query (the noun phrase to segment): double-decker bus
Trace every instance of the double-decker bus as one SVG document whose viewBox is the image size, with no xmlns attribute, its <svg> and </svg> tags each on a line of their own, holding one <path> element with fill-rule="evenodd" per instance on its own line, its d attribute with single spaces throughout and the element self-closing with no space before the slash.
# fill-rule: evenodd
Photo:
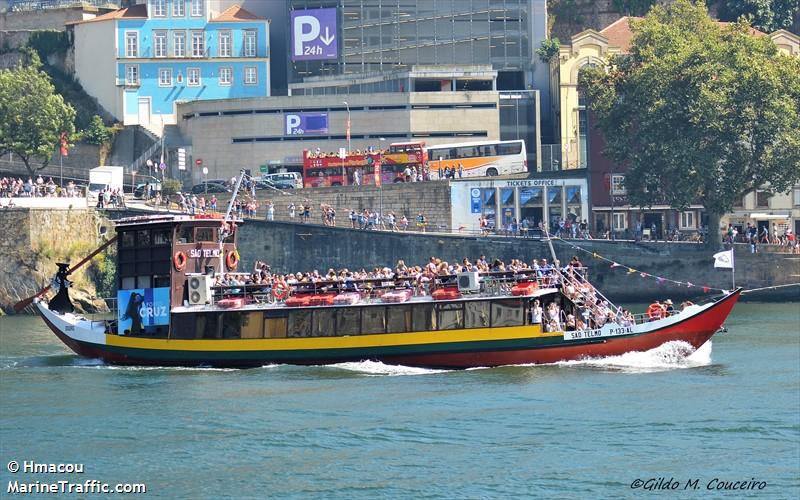
<svg viewBox="0 0 800 500">
<path fill-rule="evenodd" d="M 427 150 L 430 168 L 433 176 L 437 176 L 440 171 L 443 178 L 445 168 L 458 171 L 461 166 L 464 177 L 507 175 L 510 174 L 523 173 L 527 171 L 527 160 L 525 144 L 523 140 L 510 140 L 508 141 L 490 141 L 468 142 L 430 146 Z"/>
<path fill-rule="evenodd" d="M 303 156 L 303 179 L 304 187 L 313 187 L 350 185 L 354 183 L 355 172 L 359 171 L 361 185 L 377 185 L 385 183 L 403 182 L 405 167 L 415 167 L 420 170 L 427 160 L 424 142 L 392 143 L 386 151 L 360 151 L 350 152 L 344 159 L 334 153 L 314 152 L 304 149 Z"/>
</svg>

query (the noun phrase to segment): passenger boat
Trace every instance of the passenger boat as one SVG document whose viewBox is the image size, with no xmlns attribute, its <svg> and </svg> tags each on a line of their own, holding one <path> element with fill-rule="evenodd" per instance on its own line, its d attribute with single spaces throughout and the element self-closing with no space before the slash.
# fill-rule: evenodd
<svg viewBox="0 0 800 500">
<path fill-rule="evenodd" d="M 740 288 L 702 304 L 691 304 L 672 314 L 640 315 L 630 325 L 610 322 L 590 328 L 549 331 L 531 314 L 534 305 L 555 302 L 566 314 L 580 315 L 594 297 L 604 298 L 583 275 L 553 270 L 547 277 L 534 273 L 464 273 L 432 280 L 423 287 L 406 277 L 358 283 L 325 282 L 300 284 L 213 286 L 214 275 L 236 272 L 239 262 L 235 239 L 240 222 L 228 217 L 169 215 L 124 218 L 116 223 L 117 236 L 103 246 L 116 243 L 118 263 L 116 320 L 94 320 L 74 313 L 68 296 L 69 274 L 73 269 L 62 263 L 54 282 L 59 290 L 51 300 L 35 298 L 35 308 L 52 331 L 77 354 L 114 364 L 249 367 L 278 363 L 311 365 L 365 360 L 419 367 L 462 368 L 547 363 L 649 350 L 671 341 L 684 341 L 697 349 L 719 331 L 738 299 Z"/>
</svg>

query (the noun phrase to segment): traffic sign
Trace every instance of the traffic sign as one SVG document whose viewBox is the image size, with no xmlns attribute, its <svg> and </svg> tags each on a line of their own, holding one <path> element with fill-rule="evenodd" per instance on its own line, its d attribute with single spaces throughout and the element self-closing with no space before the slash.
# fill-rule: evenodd
<svg viewBox="0 0 800 500">
<path fill-rule="evenodd" d="M 260 171 L 262 174 L 266 174 L 268 171 L 268 166 L 266 165 L 260 165 Z"/>
<path fill-rule="evenodd" d="M 195 165 L 198 166 L 202 166 L 203 164 L 203 160 L 200 158 L 199 158 L 195 160 Z"/>
</svg>

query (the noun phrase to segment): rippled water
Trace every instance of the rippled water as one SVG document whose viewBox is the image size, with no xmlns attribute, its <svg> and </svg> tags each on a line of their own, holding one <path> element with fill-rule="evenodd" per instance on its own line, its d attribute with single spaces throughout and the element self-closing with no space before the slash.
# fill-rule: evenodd
<svg viewBox="0 0 800 500">
<path fill-rule="evenodd" d="M 366 362 L 317 367 L 274 365 L 252 370 L 121 368 L 75 357 L 35 318 L 0 318 L 0 496 L 5 496 L 9 479 L 30 482 L 58 480 L 146 483 L 149 497 L 180 498 L 270 497 L 403 498 L 471 498 L 523 496 L 572 497 L 639 497 L 644 492 L 630 487 L 638 478 L 651 486 L 677 483 L 682 496 L 797 498 L 800 493 L 800 305 L 739 304 L 728 322 L 728 330 L 695 352 L 686 344 L 672 343 L 651 351 L 580 362 L 458 371 L 427 370 Z M 84 463 L 84 474 L 51 476 L 7 472 L 9 460 Z M 706 489 L 714 481 L 765 481 L 764 490 L 726 492 Z"/>
</svg>

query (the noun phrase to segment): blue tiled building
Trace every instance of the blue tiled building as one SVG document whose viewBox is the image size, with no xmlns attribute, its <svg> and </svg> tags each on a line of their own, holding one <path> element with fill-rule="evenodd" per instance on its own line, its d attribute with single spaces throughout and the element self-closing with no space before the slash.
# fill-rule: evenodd
<svg viewBox="0 0 800 500">
<path fill-rule="evenodd" d="M 76 76 L 86 91 L 97 99 L 102 106 L 126 125 L 158 125 L 175 123 L 175 103 L 181 101 L 269 96 L 269 22 L 226 0 L 146 0 L 139 4 L 90 19 L 71 24 L 74 35 Z"/>
</svg>

